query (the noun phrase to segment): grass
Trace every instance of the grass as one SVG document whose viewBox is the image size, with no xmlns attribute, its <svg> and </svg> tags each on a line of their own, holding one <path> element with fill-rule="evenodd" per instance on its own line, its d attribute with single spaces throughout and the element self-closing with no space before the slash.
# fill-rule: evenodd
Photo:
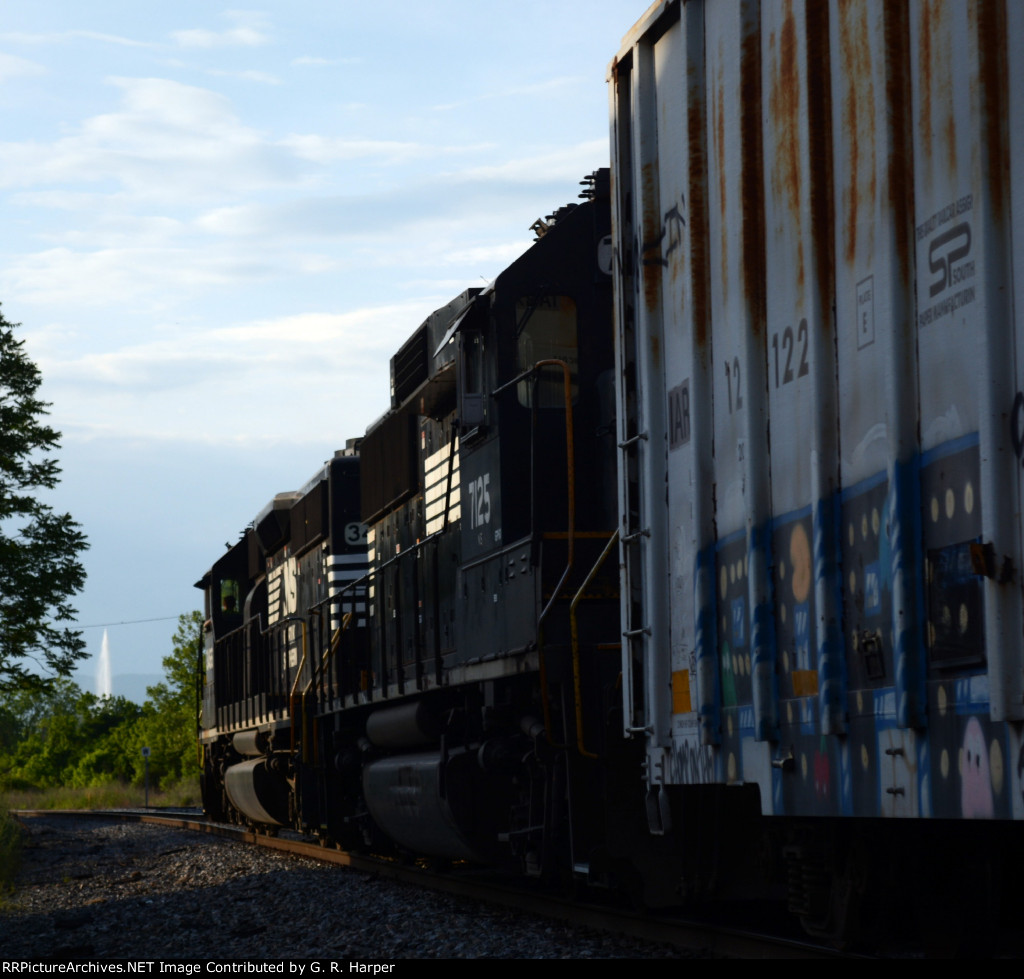
<svg viewBox="0 0 1024 979">
<path fill-rule="evenodd" d="M 10 788 L 4 793 L 0 811 L 23 809 L 84 809 L 135 808 L 142 807 L 146 802 L 145 789 L 141 786 L 125 785 L 118 783 L 111 783 L 106 785 L 80 788 Z M 158 791 L 151 788 L 148 800 L 151 807 L 187 807 L 200 805 L 200 792 L 198 778 L 191 778 L 168 786 Z"/>
</svg>

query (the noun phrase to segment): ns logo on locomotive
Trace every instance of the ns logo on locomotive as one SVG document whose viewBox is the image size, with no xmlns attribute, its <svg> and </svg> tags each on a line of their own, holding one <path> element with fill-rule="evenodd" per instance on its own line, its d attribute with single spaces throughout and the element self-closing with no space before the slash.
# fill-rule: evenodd
<svg viewBox="0 0 1024 979">
<path fill-rule="evenodd" d="M 1024 866 L 1024 636 L 1021 426 L 1024 374 L 1024 208 L 1020 207 L 1024 122 L 1024 4 L 1002 1 L 895 4 L 878 0 L 661 0 L 631 29 L 609 69 L 612 166 L 588 177 L 584 201 L 537 223 L 538 241 L 485 290 L 468 290 L 428 317 L 391 360 L 391 407 L 298 492 L 278 495 L 199 583 L 206 593 L 206 681 L 200 722 L 205 806 L 212 815 L 267 827 L 290 826 L 346 847 L 476 861 L 528 874 L 624 888 L 646 906 L 776 893 L 812 932 L 836 938 L 917 920 L 939 931 L 979 934 L 1021 912 L 1016 868 Z"/>
</svg>

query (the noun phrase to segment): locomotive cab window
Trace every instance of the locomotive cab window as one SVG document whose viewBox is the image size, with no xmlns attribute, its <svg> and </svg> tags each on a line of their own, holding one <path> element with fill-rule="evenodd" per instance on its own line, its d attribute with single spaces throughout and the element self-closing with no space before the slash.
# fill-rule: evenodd
<svg viewBox="0 0 1024 979">
<path fill-rule="evenodd" d="M 481 333 L 476 330 L 466 330 L 459 334 L 459 403 L 458 407 L 461 432 L 464 437 L 485 423 L 484 341 Z"/>
<path fill-rule="evenodd" d="M 232 579 L 221 579 L 220 584 L 220 612 L 228 614 L 238 614 L 241 610 L 239 585 L 237 581 Z"/>
<path fill-rule="evenodd" d="M 567 363 L 570 369 L 572 402 L 576 402 L 578 393 L 577 378 L 578 367 L 577 314 L 575 301 L 569 296 L 545 295 L 519 298 L 516 304 L 516 318 L 518 326 L 517 349 L 517 366 L 520 371 L 527 370 L 539 361 L 558 360 Z M 533 391 L 537 392 L 537 408 L 559 408 L 565 405 L 563 374 L 557 367 L 549 366 L 541 369 L 535 377 L 521 381 L 517 386 L 519 403 L 526 407 L 533 407 Z"/>
</svg>

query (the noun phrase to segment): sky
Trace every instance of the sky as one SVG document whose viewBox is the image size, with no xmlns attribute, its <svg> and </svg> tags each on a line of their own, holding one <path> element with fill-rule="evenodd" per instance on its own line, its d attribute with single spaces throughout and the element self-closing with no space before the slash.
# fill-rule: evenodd
<svg viewBox="0 0 1024 979">
<path fill-rule="evenodd" d="M 201 607 L 198 579 L 275 493 L 297 489 L 335 452 L 388 408 L 388 359 L 429 313 L 467 287 L 484 285 L 530 245 L 530 223 L 577 197 L 580 178 L 609 160 L 606 72 L 624 34 L 644 12 L 645 0 L 522 0 L 514 4 L 461 0 L 371 4 L 346 0 L 274 0 L 246 9 L 182 0 L 176 4 L 5 0 L 0 15 L 0 305 L 43 374 L 42 398 L 52 404 L 49 422 L 61 432 L 62 484 L 46 501 L 80 521 L 92 545 L 84 558 L 89 581 L 74 603 L 91 657 L 76 676 L 83 687 L 96 690 L 101 639 L 107 630 L 115 694 L 144 698 L 144 685 L 159 680 L 179 614 Z"/>
</svg>

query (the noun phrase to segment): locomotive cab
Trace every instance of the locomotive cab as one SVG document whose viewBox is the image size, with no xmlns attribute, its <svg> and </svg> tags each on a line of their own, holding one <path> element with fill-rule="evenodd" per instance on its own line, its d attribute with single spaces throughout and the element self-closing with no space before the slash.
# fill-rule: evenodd
<svg viewBox="0 0 1024 979">
<path fill-rule="evenodd" d="M 615 436 L 608 172 L 589 177 L 583 200 L 537 222 L 534 244 L 484 289 L 468 289 L 429 316 L 392 357 L 390 408 L 368 428 L 357 459 L 335 461 L 298 493 L 277 497 L 203 581 L 209 608 L 211 725 L 203 729 L 207 807 L 262 826 L 289 825 L 342 845 L 507 866 L 531 873 L 605 878 L 618 859 L 614 839 L 642 809 L 635 775 L 638 758 L 621 736 L 619 599 L 615 539 Z M 343 474 L 358 494 L 335 493 Z"/>
<path fill-rule="evenodd" d="M 206 677 L 202 716 L 203 786 L 204 808 L 215 817 L 268 826 L 293 825 L 302 793 L 296 759 L 311 738 L 301 725 L 313 680 L 329 654 L 329 636 L 345 621 L 358 630 L 364 607 L 353 584 L 365 573 L 365 540 L 358 517 L 358 459 L 352 446 L 323 467 L 300 491 L 278 494 L 198 584 L 206 595 Z"/>
<path fill-rule="evenodd" d="M 370 668 L 358 684 L 339 689 L 343 709 L 317 717 L 321 755 L 326 761 L 325 792 L 334 799 L 319 832 L 349 845 L 396 845 L 414 853 L 516 866 L 538 873 L 590 865 L 591 819 L 578 816 L 607 789 L 594 759 L 605 747 L 606 715 L 618 670 L 618 608 L 614 563 L 603 564 L 614 529 L 613 351 L 610 339 L 607 172 L 591 180 L 587 203 L 564 208 L 536 226 L 541 237 L 486 289 L 465 291 L 429 317 L 391 360 L 392 407 L 368 429 L 362 447 L 362 502 L 371 569 L 367 585 Z M 572 637 L 572 599 L 588 605 Z M 348 656 L 344 637 L 336 658 L 343 664 Z"/>
</svg>

